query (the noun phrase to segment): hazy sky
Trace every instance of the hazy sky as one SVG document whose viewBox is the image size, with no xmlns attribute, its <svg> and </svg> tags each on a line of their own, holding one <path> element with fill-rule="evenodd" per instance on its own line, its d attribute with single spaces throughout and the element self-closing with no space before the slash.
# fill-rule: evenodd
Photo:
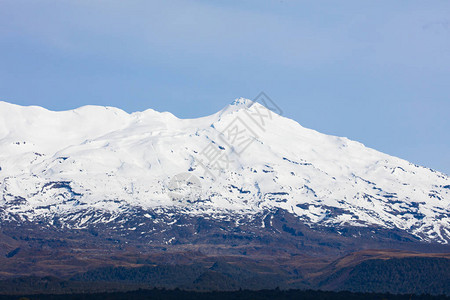
<svg viewBox="0 0 450 300">
<path fill-rule="evenodd" d="M 169 111 L 182 118 L 199 117 L 214 113 L 238 97 L 253 98 L 263 90 L 284 110 L 284 115 L 294 119 L 304 126 L 329 134 L 344 136 L 376 149 L 450 174 L 450 1 L 266 1 L 262 0 L 248 1 L 133 1 L 80 1 L 0 0 L 0 100 L 23 105 L 39 105 L 54 110 L 66 110 L 89 104 L 116 106 L 129 112 L 151 108 L 161 111 Z"/>
</svg>

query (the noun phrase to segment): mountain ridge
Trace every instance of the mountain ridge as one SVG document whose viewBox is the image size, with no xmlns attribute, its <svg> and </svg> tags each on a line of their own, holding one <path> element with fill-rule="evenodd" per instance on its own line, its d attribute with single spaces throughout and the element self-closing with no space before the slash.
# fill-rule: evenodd
<svg viewBox="0 0 450 300">
<path fill-rule="evenodd" d="M 134 208 L 152 211 L 168 207 L 182 214 L 210 216 L 223 214 L 254 215 L 279 209 L 287 210 L 308 226 L 320 226 L 340 228 L 377 226 L 402 230 L 425 242 L 449 244 L 450 238 L 450 181 L 447 175 L 368 148 L 362 144 L 345 138 L 326 135 L 303 127 L 295 121 L 283 117 L 248 99 L 240 98 L 214 115 L 195 119 L 180 119 L 170 113 L 160 113 L 150 109 L 129 114 L 119 109 L 109 107 L 87 106 L 65 112 L 53 112 L 37 107 L 23 107 L 0 102 L 0 212 L 3 219 L 25 222 L 40 219 L 50 220 L 57 218 L 62 226 L 86 227 L 92 221 L 101 222 L 91 214 L 111 215 L 102 221 L 108 223 Z M 246 131 L 242 137 L 232 136 L 241 131 Z M 80 221 L 74 224 L 73 219 L 76 214 Z M 261 227 L 270 226 L 263 221 Z M 216 160 L 208 161 L 214 155 Z M 196 189 L 192 190 L 194 180 Z"/>
</svg>

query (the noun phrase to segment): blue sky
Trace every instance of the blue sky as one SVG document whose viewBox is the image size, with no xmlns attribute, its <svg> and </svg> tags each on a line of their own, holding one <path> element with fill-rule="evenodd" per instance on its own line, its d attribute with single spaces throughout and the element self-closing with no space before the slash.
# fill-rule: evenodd
<svg viewBox="0 0 450 300">
<path fill-rule="evenodd" d="M 0 100 L 23 105 L 39 105 L 54 110 L 66 110 L 89 104 L 116 106 L 130 112 L 151 108 L 161 111 L 169 111 L 182 118 L 198 117 L 214 113 L 237 97 L 252 98 L 264 90 L 284 111 L 284 115 L 297 121 L 304 126 L 329 134 L 344 136 L 376 149 L 450 174 L 450 1 L 295 1 L 291 0 L 269 1 L 147 1 L 82 1 L 0 0 Z"/>
</svg>

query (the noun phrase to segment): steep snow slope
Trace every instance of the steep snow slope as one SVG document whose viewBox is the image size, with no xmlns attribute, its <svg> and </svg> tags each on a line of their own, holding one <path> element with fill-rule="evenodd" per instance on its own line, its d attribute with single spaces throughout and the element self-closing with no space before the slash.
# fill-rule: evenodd
<svg viewBox="0 0 450 300">
<path fill-rule="evenodd" d="M 151 110 L 129 114 L 117 108 L 90 106 L 63 112 L 52 112 L 39 107 L 21 107 L 0 101 L 0 206 L 3 219 L 30 220 L 57 215 L 62 221 L 86 209 L 118 215 L 132 207 L 147 209 L 171 207 L 188 214 L 216 214 L 221 212 L 251 215 L 275 208 L 282 208 L 298 216 L 303 222 L 328 226 L 365 226 L 374 225 L 405 230 L 427 241 L 446 243 L 450 242 L 450 180 L 446 175 L 379 152 L 346 138 L 325 135 L 303 127 L 294 121 L 280 116 L 249 100 L 239 99 L 221 111 L 208 117 L 188 120 L 179 119 L 169 113 L 161 113 Z M 90 220 L 86 215 L 76 226 L 83 227 Z M 112 221 L 105 217 L 104 222 Z"/>
</svg>

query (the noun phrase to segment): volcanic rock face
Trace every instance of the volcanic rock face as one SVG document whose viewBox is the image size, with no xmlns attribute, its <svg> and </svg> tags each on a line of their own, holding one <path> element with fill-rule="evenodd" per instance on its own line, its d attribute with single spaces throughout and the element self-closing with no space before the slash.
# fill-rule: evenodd
<svg viewBox="0 0 450 300">
<path fill-rule="evenodd" d="M 294 121 L 283 117 L 250 100 L 239 99 L 218 113 L 204 118 L 183 120 L 169 113 L 161 113 L 151 110 L 129 114 L 117 108 L 89 106 L 70 111 L 54 112 L 38 107 L 21 107 L 0 101 L 0 208 L 2 231 L 9 236 L 14 235 L 11 225 L 18 231 L 28 227 L 33 232 L 63 232 L 88 232 L 88 236 L 96 236 L 145 245 L 226 244 L 230 245 L 271 244 L 283 241 L 286 249 L 318 251 L 319 247 L 340 248 L 389 247 L 403 243 L 418 245 L 448 244 L 450 240 L 450 178 L 446 175 L 379 152 L 347 139 L 323 134 L 303 127 Z"/>
</svg>

